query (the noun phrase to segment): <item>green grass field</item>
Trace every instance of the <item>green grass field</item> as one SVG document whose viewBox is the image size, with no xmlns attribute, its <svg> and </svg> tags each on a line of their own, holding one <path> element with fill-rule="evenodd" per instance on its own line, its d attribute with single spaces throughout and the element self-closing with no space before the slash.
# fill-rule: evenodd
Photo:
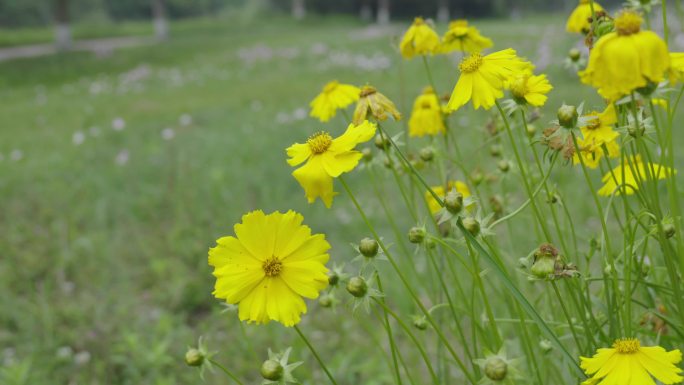
<svg viewBox="0 0 684 385">
<path fill-rule="evenodd" d="M 308 205 L 285 160 L 284 148 L 324 127 L 308 116 L 308 104 L 327 80 L 374 85 L 391 98 L 408 118 L 412 101 L 427 82 L 420 60 L 402 61 L 395 47 L 406 23 L 384 29 L 370 28 L 353 20 L 330 18 L 296 23 L 285 19 L 271 18 L 247 26 L 228 18 L 172 24 L 172 40 L 157 45 L 123 49 L 99 58 L 91 53 L 72 53 L 0 63 L 0 310 L 0 377 L 2 384 L 199 384 L 198 372 L 183 363 L 185 349 L 203 335 L 218 358 L 249 384 L 259 381 L 259 367 L 269 347 L 277 351 L 292 345 L 294 359 L 306 361 L 295 373 L 306 384 L 322 383 L 324 376 L 294 332 L 275 323 L 262 327 L 239 324 L 236 314 L 212 298 L 213 279 L 206 254 L 218 237 L 230 234 L 243 213 L 253 209 L 300 211 L 316 232 L 326 232 L 332 245 L 332 261 L 341 264 L 355 256 L 348 244 L 368 235 L 343 193 L 329 211 L 320 202 Z M 379 349 L 384 348 L 383 330 L 370 329 L 369 316 L 340 307 L 335 314 L 311 301 L 303 324 L 343 384 L 391 384 L 391 370 Z M 512 47 L 544 68 L 555 88 L 538 127 L 553 119 L 561 102 L 594 104 L 600 100 L 561 65 L 566 53 L 576 42 L 562 30 L 562 17 L 540 16 L 516 21 L 486 20 L 475 23 L 499 48 Z M 466 110 L 454 119 L 454 132 L 474 167 L 495 173 L 496 163 L 482 146 L 485 113 Z M 440 93 L 450 92 L 457 78 L 456 61 L 442 56 L 431 60 Z M 383 217 L 362 169 L 347 176 L 375 219 Z M 584 185 L 564 186 L 563 193 L 583 221 L 592 208 Z M 516 207 L 525 199 L 515 176 L 505 177 L 494 189 L 506 195 L 507 208 Z M 525 241 L 528 228 L 510 228 L 504 237 L 519 240 L 509 252 L 514 261 L 537 245 Z M 388 282 L 388 301 L 407 317 L 415 312 L 410 301 L 399 296 L 400 286 Z M 581 239 L 589 241 L 599 224 L 588 220 L 576 224 Z M 579 172 L 567 167 L 554 171 L 554 183 Z M 341 116 L 324 128 L 338 135 L 346 126 Z M 206 374 L 207 384 L 227 384 L 219 372 Z M 402 122 L 386 126 L 393 132 L 405 130 Z M 376 171 L 390 183 L 391 176 L 379 165 Z M 400 218 L 402 229 L 413 225 L 408 218 Z M 429 346 L 437 346 L 434 337 L 425 333 Z M 388 204 L 400 205 L 399 196 Z M 404 264 L 413 264 L 407 254 Z"/>
</svg>

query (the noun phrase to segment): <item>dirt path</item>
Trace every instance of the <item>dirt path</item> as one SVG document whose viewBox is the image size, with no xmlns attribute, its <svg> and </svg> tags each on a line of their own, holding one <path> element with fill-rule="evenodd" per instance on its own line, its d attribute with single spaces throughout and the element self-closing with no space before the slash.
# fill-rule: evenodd
<svg viewBox="0 0 684 385">
<path fill-rule="evenodd" d="M 71 51 L 89 51 L 99 56 L 105 56 L 109 54 L 114 50 L 118 48 L 146 45 L 155 43 L 157 40 L 151 37 L 121 37 L 117 38 L 111 38 L 95 39 L 74 41 L 72 46 Z M 49 43 L 40 44 L 20 46 L 4 48 L 0 48 L 0 62 L 14 59 L 36 57 L 56 54 L 58 52 L 54 44 Z"/>
</svg>

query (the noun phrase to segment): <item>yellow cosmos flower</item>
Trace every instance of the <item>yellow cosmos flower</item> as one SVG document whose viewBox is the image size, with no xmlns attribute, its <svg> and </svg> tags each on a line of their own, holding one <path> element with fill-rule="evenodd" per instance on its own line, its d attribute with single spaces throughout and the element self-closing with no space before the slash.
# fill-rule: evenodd
<svg viewBox="0 0 684 385">
<path fill-rule="evenodd" d="M 478 29 L 473 26 L 469 26 L 467 20 L 456 20 L 449 23 L 448 29 L 442 38 L 442 42 L 440 50 L 441 53 L 446 53 L 454 51 L 466 52 L 470 53 L 479 52 L 485 49 L 493 46 L 492 40 L 481 35 Z"/>
<path fill-rule="evenodd" d="M 409 122 L 409 135 L 412 137 L 421 137 L 425 135 L 435 135 L 446 132 L 446 129 L 443 118 L 442 109 L 439 99 L 431 87 L 426 87 L 422 94 L 417 97 L 414 103 L 412 113 Z"/>
<path fill-rule="evenodd" d="M 669 72 L 670 82 L 673 83 L 684 80 L 684 53 L 679 52 L 675 53 L 670 53 L 670 66 Z"/>
<path fill-rule="evenodd" d="M 504 82 L 511 78 L 514 73 L 527 71 L 531 69 L 532 65 L 518 57 L 515 50 L 509 48 L 485 56 L 475 53 L 461 61 L 459 68 L 461 74 L 447 105 L 448 111 L 455 111 L 472 99 L 474 108 L 490 109 L 495 103 L 496 99 L 501 98 L 503 94 Z"/>
<path fill-rule="evenodd" d="M 357 125 L 360 124 L 370 117 L 372 117 L 378 121 L 385 121 L 388 117 L 388 113 L 396 120 L 401 119 L 401 115 L 392 101 L 387 98 L 386 96 L 379 92 L 374 87 L 366 85 L 361 88 L 360 97 L 354 112 L 352 122 Z"/>
<path fill-rule="evenodd" d="M 400 52 L 404 58 L 409 59 L 417 55 L 425 55 L 437 52 L 440 43 L 438 34 L 425 22 L 423 18 L 417 17 L 404 35 L 400 44 Z"/>
<path fill-rule="evenodd" d="M 323 88 L 322 92 L 310 102 L 311 111 L 310 116 L 317 118 L 322 122 L 326 122 L 336 115 L 337 110 L 345 108 L 359 99 L 360 89 L 352 85 L 342 84 L 335 80 L 326 84 Z"/>
<path fill-rule="evenodd" d="M 553 89 L 545 74 L 536 75 L 526 72 L 521 72 L 513 75 L 507 84 L 514 98 L 519 103 L 532 105 L 530 106 L 540 107 L 544 105 L 547 99 L 546 94 Z"/>
<path fill-rule="evenodd" d="M 626 95 L 639 88 L 647 86 L 649 82 L 657 83 L 663 80 L 666 72 L 670 66 L 670 57 L 665 43 L 658 35 L 651 31 L 640 31 L 640 27 L 643 20 L 641 16 L 633 11 L 625 10 L 615 19 L 615 31 L 602 36 L 590 53 L 587 69 L 579 73 L 581 81 L 598 89 L 599 94 L 610 101 L 614 101 Z"/>
<path fill-rule="evenodd" d="M 580 164 L 580 155 L 585 165 L 590 168 L 597 168 L 600 160 L 604 154 L 602 146 L 605 145 L 608 151 L 608 156 L 612 158 L 619 156 L 619 146 L 616 140 L 620 134 L 613 130 L 613 125 L 617 123 L 617 117 L 614 105 L 610 104 L 602 113 L 594 112 L 587 115 L 594 118 L 589 121 L 587 126 L 581 127 L 582 138 L 579 138 L 577 142 L 580 152 L 574 154 L 573 164 Z"/>
<path fill-rule="evenodd" d="M 443 199 L 445 198 L 447 193 L 453 189 L 462 194 L 464 199 L 471 195 L 470 191 L 468 187 L 464 182 L 460 181 L 449 181 L 447 185 L 447 190 L 443 185 L 437 186 L 432 186 L 431 188 L 437 195 Z M 425 199 L 428 205 L 429 210 L 433 214 L 439 212 L 442 208 L 439 203 L 429 191 L 425 191 Z"/>
<path fill-rule="evenodd" d="M 591 24 L 589 20 L 592 16 L 592 9 L 589 0 L 580 0 L 578 6 L 573 11 L 567 21 L 566 26 L 566 31 L 573 33 L 581 33 L 585 34 L 589 31 Z M 604 9 L 596 2 L 593 3 L 594 12 L 602 11 Z"/>
<path fill-rule="evenodd" d="M 298 143 L 294 144 L 286 150 L 289 157 L 288 164 L 293 167 L 305 162 L 303 166 L 295 170 L 292 174 L 304 189 L 309 203 L 313 203 L 320 196 L 326 207 L 330 208 L 333 198 L 337 193 L 333 191 L 333 178 L 337 177 L 354 169 L 363 155 L 354 149 L 357 144 L 368 141 L 375 135 L 376 125 L 365 120 L 359 125 L 350 124 L 344 134 L 334 139 L 326 132 L 320 132 L 313 135 L 303 144 Z"/>
<path fill-rule="evenodd" d="M 626 385 L 655 385 L 654 378 L 666 385 L 680 383 L 684 379 L 680 374 L 683 370 L 676 366 L 682 359 L 682 353 L 678 349 L 667 351 L 659 346 L 642 347 L 638 339 L 630 338 L 616 340 L 611 348 L 599 348 L 592 358 L 580 357 L 581 363 L 580 365 L 587 375 L 593 375 L 583 384 Z"/>
<path fill-rule="evenodd" d="M 329 258 L 327 251 L 331 248 L 323 234 L 312 235 L 309 227 L 302 224 L 303 216 L 290 210 L 286 213 L 276 212 L 266 215 L 260 209 L 244 215 L 241 223 L 234 225 L 235 236 L 228 236 L 217 239 L 217 246 L 209 250 L 209 264 L 215 268 L 213 274 L 216 278 L 214 296 L 229 303 L 238 305 L 239 320 L 265 324 L 272 320 L 279 322 L 286 326 L 292 326 L 298 323 L 302 314 L 306 312 L 306 305 L 302 297 L 313 299 L 328 285 L 327 269 L 325 265 Z"/>
<path fill-rule="evenodd" d="M 615 167 L 612 171 L 605 174 L 602 179 L 604 185 L 599 189 L 598 194 L 602 196 L 609 196 L 614 193 L 619 194 L 632 195 L 639 187 L 639 183 L 650 179 L 648 178 L 663 179 L 677 171 L 655 163 L 644 163 L 639 156 L 632 157 L 630 162 L 625 161 L 622 165 Z"/>
</svg>

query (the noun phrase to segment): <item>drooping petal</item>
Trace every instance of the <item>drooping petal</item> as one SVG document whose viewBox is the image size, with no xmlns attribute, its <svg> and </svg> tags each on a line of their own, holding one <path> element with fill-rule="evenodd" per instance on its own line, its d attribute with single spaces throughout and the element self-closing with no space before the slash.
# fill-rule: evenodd
<svg viewBox="0 0 684 385">
<path fill-rule="evenodd" d="M 305 190 L 305 194 L 309 203 L 313 203 L 316 198 L 320 197 L 328 208 L 331 206 L 333 198 L 336 194 L 333 190 L 333 178 L 326 172 L 322 162 L 322 157 L 318 155 L 310 158 L 305 165 L 295 170 L 292 174 L 295 178 Z"/>
<path fill-rule="evenodd" d="M 312 154 L 310 146 L 306 143 L 302 144 L 296 143 L 286 149 L 287 155 L 291 158 L 287 160 L 287 161 L 290 166 L 296 166 L 307 160 Z"/>
<path fill-rule="evenodd" d="M 449 111 L 455 111 L 464 105 L 471 99 L 473 92 L 473 74 L 469 73 L 461 74 L 453 91 L 446 108 Z"/>
</svg>

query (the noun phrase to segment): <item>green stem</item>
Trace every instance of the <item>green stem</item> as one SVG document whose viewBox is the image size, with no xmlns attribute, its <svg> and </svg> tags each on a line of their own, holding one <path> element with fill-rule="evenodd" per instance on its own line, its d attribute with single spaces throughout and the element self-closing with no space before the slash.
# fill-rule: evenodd
<svg viewBox="0 0 684 385">
<path fill-rule="evenodd" d="M 309 341 L 301 331 L 297 325 L 294 325 L 294 328 L 303 341 L 307 346 L 329 379 L 333 385 L 337 385 L 337 383 L 325 364 L 318 354 L 317 352 Z"/>
<path fill-rule="evenodd" d="M 243 384 L 235 375 L 231 373 L 228 369 L 218 362 L 212 359 L 209 359 L 209 362 L 214 365 L 218 367 L 228 376 L 236 383 L 239 385 L 243 385 Z"/>
<path fill-rule="evenodd" d="M 400 385 L 402 384 L 400 371 L 397 360 L 397 348 L 395 342 L 393 338 L 392 331 L 387 311 L 383 308 L 383 313 L 385 326 L 388 336 L 389 343 L 393 361 L 397 384 Z M 381 300 L 384 304 L 385 300 L 382 284 L 378 271 L 376 269 L 375 274 L 377 281 L 379 290 L 383 295 Z"/>
</svg>

